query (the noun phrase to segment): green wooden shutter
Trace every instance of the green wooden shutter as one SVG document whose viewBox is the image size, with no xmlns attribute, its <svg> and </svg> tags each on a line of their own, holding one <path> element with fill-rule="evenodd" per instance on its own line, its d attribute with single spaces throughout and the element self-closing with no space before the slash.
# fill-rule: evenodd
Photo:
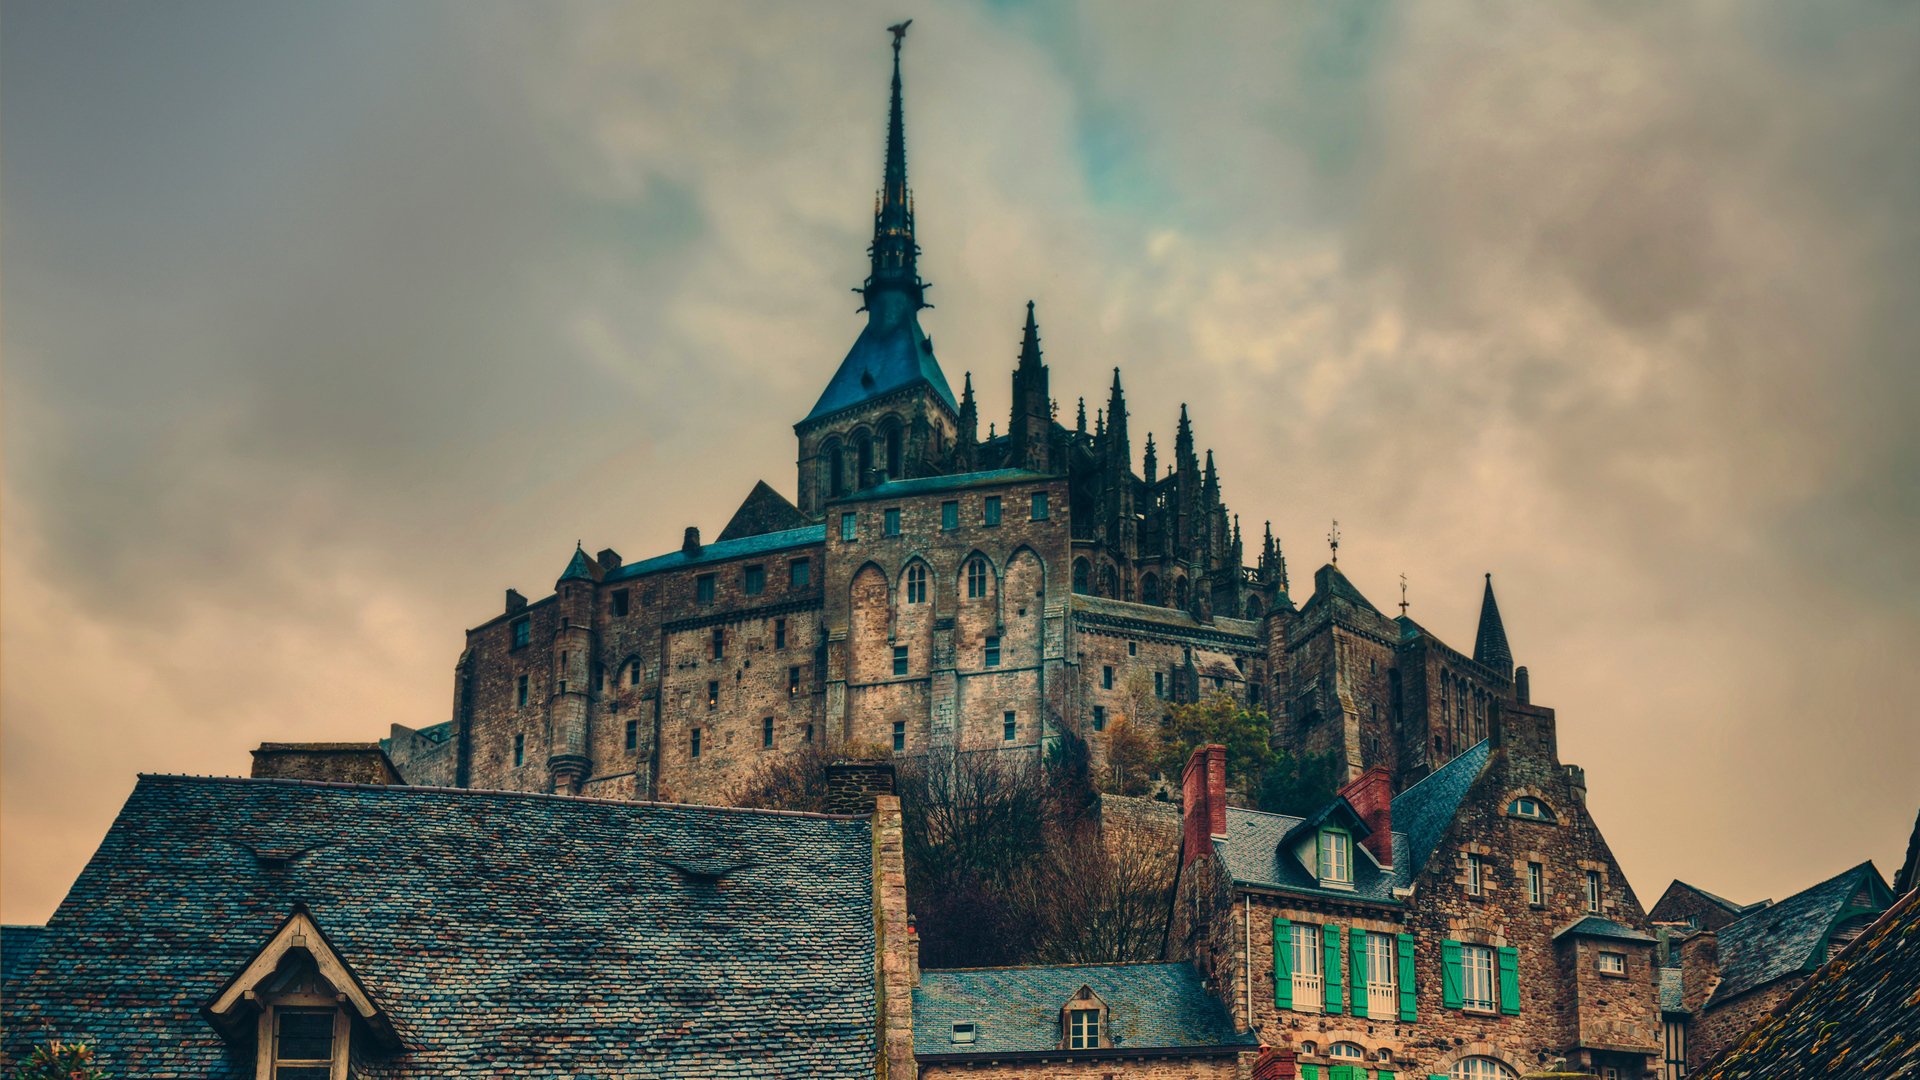
<svg viewBox="0 0 1920 1080">
<path fill-rule="evenodd" d="M 1395 1080 L 1395 1073 L 1387 1070 L 1378 1070 L 1377 1073 L 1378 1080 Z"/>
<path fill-rule="evenodd" d="M 1367 932 L 1363 929 L 1354 927 L 1349 930 L 1349 959 L 1351 994 L 1351 1015 L 1360 1018 L 1368 1018 L 1368 963 Z"/>
<path fill-rule="evenodd" d="M 1324 985 L 1324 1011 L 1328 1014 L 1339 1014 L 1343 1012 L 1344 1004 L 1342 969 L 1341 961 L 1343 938 L 1340 926 L 1329 924 L 1322 928 L 1324 957 L 1323 969 Z"/>
<path fill-rule="evenodd" d="M 1299 1070 L 1300 1080 L 1321 1080 L 1321 1067 L 1316 1065 L 1300 1065 Z"/>
<path fill-rule="evenodd" d="M 1399 1018 L 1401 1022 L 1414 1022 L 1416 1018 L 1415 975 L 1415 940 L 1412 934 L 1397 934 Z"/>
<path fill-rule="evenodd" d="M 1517 949 L 1509 947 L 1499 947 L 1498 952 L 1498 959 L 1500 978 L 1500 1007 L 1503 1014 L 1516 1015 L 1520 1013 L 1520 995 L 1517 968 Z"/>
<path fill-rule="evenodd" d="M 1329 1073 L 1329 1080 L 1366 1080 L 1364 1067 L 1358 1067 L 1346 1065 L 1331 1066 Z"/>
<path fill-rule="evenodd" d="M 1458 1009 L 1462 1007 L 1461 943 L 1447 938 L 1442 943 L 1443 975 L 1443 1007 L 1450 1009 Z"/>
<path fill-rule="evenodd" d="M 1275 1004 L 1278 1009 L 1291 1010 L 1292 1004 L 1290 939 L 1290 920 L 1276 916 L 1273 920 L 1273 968 L 1275 987 Z"/>
</svg>

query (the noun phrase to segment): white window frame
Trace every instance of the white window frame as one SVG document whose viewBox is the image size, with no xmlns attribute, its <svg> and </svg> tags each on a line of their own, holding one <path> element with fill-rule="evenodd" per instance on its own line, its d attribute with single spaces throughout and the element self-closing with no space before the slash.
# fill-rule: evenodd
<svg viewBox="0 0 1920 1080">
<path fill-rule="evenodd" d="M 1072 1050 L 1085 1050 L 1098 1049 L 1100 1045 L 1100 1030 L 1101 1024 L 1100 1009 L 1096 1007 L 1068 1009 L 1069 1032 L 1068 1037 L 1068 1048 Z"/>
<path fill-rule="evenodd" d="M 1467 876 L 1466 889 L 1469 896 L 1480 896 L 1484 894 L 1484 887 L 1483 876 L 1484 870 L 1480 857 L 1469 853 L 1466 857 L 1467 863 Z"/>
<path fill-rule="evenodd" d="M 1462 943 L 1460 959 L 1461 983 L 1461 1000 L 1464 1008 L 1492 1012 L 1499 1007 L 1497 961 L 1495 949 L 1491 946 Z"/>
<path fill-rule="evenodd" d="M 1370 1016 L 1388 1018 L 1398 1015 L 1397 978 L 1398 973 L 1397 940 L 1394 934 L 1372 933 L 1367 936 L 1367 955 L 1365 959 L 1368 978 L 1368 1007 Z"/>
<path fill-rule="evenodd" d="M 1586 874 L 1586 903 L 1587 911 L 1592 914 L 1601 914 L 1602 904 L 1603 887 L 1602 876 L 1598 871 L 1588 870 Z"/>
<path fill-rule="evenodd" d="M 1627 969 L 1626 954 L 1619 952 L 1602 950 L 1597 955 L 1597 969 L 1601 974 L 1619 976 L 1625 976 Z"/>
<path fill-rule="evenodd" d="M 1512 1080 L 1517 1075 L 1512 1069 L 1496 1059 L 1483 1056 L 1472 1056 L 1463 1058 L 1455 1062 L 1448 1074 L 1452 1080 Z"/>
<path fill-rule="evenodd" d="M 1536 906 L 1543 905 L 1545 901 L 1544 868 L 1541 863 L 1530 861 L 1527 865 L 1527 876 L 1529 903 Z"/>
<path fill-rule="evenodd" d="M 1291 953 L 1292 1002 L 1294 1010 L 1317 1013 L 1323 1011 L 1324 997 L 1323 957 L 1320 926 L 1294 922 L 1290 925 L 1289 946 Z"/>
<path fill-rule="evenodd" d="M 1345 885 L 1350 886 L 1353 880 L 1351 835 L 1335 830 L 1320 830 L 1317 848 L 1317 874 L 1323 884 Z"/>
</svg>

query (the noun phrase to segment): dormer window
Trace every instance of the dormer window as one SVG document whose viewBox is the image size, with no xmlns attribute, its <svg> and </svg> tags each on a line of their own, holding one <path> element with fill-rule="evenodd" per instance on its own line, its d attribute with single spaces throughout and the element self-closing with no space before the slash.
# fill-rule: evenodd
<svg viewBox="0 0 1920 1080">
<path fill-rule="evenodd" d="M 1323 885 L 1351 885 L 1353 881 L 1350 835 L 1340 830 L 1324 829 L 1319 833 L 1318 852 L 1318 877 Z"/>
<path fill-rule="evenodd" d="M 1113 1046 L 1112 1041 L 1108 1034 L 1108 1011 L 1106 1003 L 1095 994 L 1089 986 L 1084 986 L 1063 1006 L 1061 1011 L 1062 1045 L 1066 1050 L 1092 1050 Z"/>
<path fill-rule="evenodd" d="M 336 1038 L 336 1025 L 343 1026 L 344 1016 L 337 1008 L 271 1007 L 273 1022 L 271 1071 L 262 1080 L 332 1080 L 336 1058 L 344 1064 L 344 1054 L 336 1054 L 336 1044 L 346 1040 Z"/>
<path fill-rule="evenodd" d="M 350 1043 L 364 1037 L 367 1043 L 353 1051 L 357 1056 L 400 1049 L 400 1041 L 383 1009 L 331 946 L 304 908 L 299 908 L 207 1006 L 204 1012 L 227 1040 L 243 1047 L 250 1040 L 254 1049 L 256 1080 L 346 1080 Z"/>
<path fill-rule="evenodd" d="M 1509 815 L 1533 820 L 1550 822 L 1554 820 L 1552 813 L 1540 800 L 1527 796 L 1522 796 L 1513 800 L 1508 807 Z"/>
<path fill-rule="evenodd" d="M 950 1041 L 956 1044 L 966 1044 L 975 1042 L 977 1031 L 975 1023 L 971 1022 L 953 1022 L 952 1027 Z"/>
</svg>

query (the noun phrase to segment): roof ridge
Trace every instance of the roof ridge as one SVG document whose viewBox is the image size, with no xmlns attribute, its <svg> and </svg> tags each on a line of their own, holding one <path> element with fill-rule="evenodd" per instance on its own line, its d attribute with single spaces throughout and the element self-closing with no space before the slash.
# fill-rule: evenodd
<svg viewBox="0 0 1920 1080">
<path fill-rule="evenodd" d="M 1148 966 L 1188 966 L 1190 962 L 1185 960 L 1149 960 L 1137 961 L 1088 962 L 1059 964 L 1027 964 L 923 969 L 922 975 L 951 973 L 1004 971 L 1057 970 L 1092 968 Z"/>
<path fill-rule="evenodd" d="M 143 781 L 227 783 L 241 785 L 277 785 L 324 789 L 361 790 L 385 793 L 414 793 L 468 796 L 506 796 L 571 804 L 605 805 L 649 809 L 693 810 L 817 819 L 835 821 L 869 821 L 869 815 L 642 800 L 626 800 L 595 796 L 580 796 L 486 788 L 463 788 L 438 785 L 381 784 L 274 777 L 250 777 L 157 773 L 138 773 L 136 779 Z"/>
<path fill-rule="evenodd" d="M 1395 800 L 1413 791 L 1442 773 L 1469 754 L 1476 750 L 1482 745 L 1490 742 L 1490 738 L 1484 738 L 1470 746 L 1422 778 L 1393 796 Z"/>
</svg>

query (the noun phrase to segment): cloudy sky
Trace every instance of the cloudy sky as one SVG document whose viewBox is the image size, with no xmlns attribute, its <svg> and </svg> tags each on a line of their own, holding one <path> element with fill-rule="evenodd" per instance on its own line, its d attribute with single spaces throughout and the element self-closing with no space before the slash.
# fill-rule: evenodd
<svg viewBox="0 0 1920 1080">
<path fill-rule="evenodd" d="M 1593 808 L 1645 904 L 1676 874 L 1742 901 L 1783 895 L 1869 857 L 1891 875 L 1920 802 L 1920 432 L 1919 6 L 1881 3 L 1018 4 L 750 5 L 408 3 L 85 5 L 7 2 L 0 17 L 0 201 L 5 412 L 0 625 L 0 918 L 45 919 L 142 771 L 243 774 L 259 740 L 364 738 L 447 719 L 462 630 L 491 616 L 509 585 L 537 595 L 581 540 L 638 558 L 673 548 L 687 523 L 715 531 L 757 478 L 793 491 L 792 430 L 861 326 L 853 311 L 881 158 L 888 22 L 913 15 L 906 62 L 910 173 L 936 309 L 923 316 L 951 380 L 971 369 L 988 418 L 1003 418 L 1024 301 L 1035 298 L 1063 414 L 1124 367 L 1135 439 L 1169 435 L 1184 400 L 1248 531 L 1270 518 L 1303 582 L 1341 520 L 1343 568 L 1385 608 L 1407 574 L 1414 617 L 1469 648 L 1483 572 L 1493 571 L 1516 655 L 1560 718 L 1562 757 L 1588 767 Z"/>
</svg>

